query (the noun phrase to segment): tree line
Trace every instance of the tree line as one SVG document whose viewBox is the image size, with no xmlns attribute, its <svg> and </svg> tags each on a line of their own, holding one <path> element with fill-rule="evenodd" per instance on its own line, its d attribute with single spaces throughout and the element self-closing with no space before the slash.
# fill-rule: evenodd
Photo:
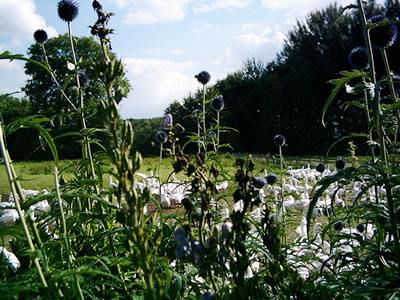
<svg viewBox="0 0 400 300">
<path fill-rule="evenodd" d="M 322 109 L 333 87 L 328 81 L 338 77 L 339 71 L 350 70 L 349 57 L 351 50 L 364 44 L 358 11 L 350 9 L 345 11 L 334 3 L 326 8 L 309 13 L 304 22 L 298 22 L 287 35 L 282 50 L 272 62 L 264 62 L 254 58 L 246 59 L 241 69 L 207 87 L 207 98 L 209 102 L 217 95 L 222 96 L 226 107 L 220 112 L 221 144 L 228 143 L 232 146 L 225 151 L 256 153 L 277 153 L 272 139 L 277 133 L 286 136 L 287 144 L 284 153 L 300 155 L 324 154 L 333 142 L 353 132 L 366 132 L 365 113 L 355 105 L 348 105 L 351 97 L 342 91 L 329 108 L 325 117 L 326 127 L 322 126 L 321 119 Z M 61 137 L 79 127 L 78 114 L 61 96 L 59 89 L 49 73 L 28 61 L 25 65 L 25 72 L 30 78 L 23 89 L 25 96 L 22 100 L 9 95 L 0 95 L 0 109 L 5 124 L 30 115 L 42 115 L 48 118 L 48 128 L 54 137 L 61 136 L 56 142 L 63 158 L 80 157 L 81 147 L 80 135 Z M 62 88 L 74 104 L 78 100 L 76 85 L 70 75 L 71 67 L 67 62 L 72 61 L 67 34 L 46 41 L 46 47 L 50 65 L 56 70 L 57 79 L 64 84 Z M 15 159 L 45 159 L 50 157 L 38 135 L 32 128 L 10 134 L 7 138 L 10 151 Z M 202 101 L 202 90 L 197 90 L 180 100 L 172 102 L 165 111 L 184 127 L 188 136 L 197 132 L 197 120 L 193 113 Z M 162 129 L 163 117 L 153 119 L 131 120 L 135 133 L 135 149 L 144 155 L 157 155 L 159 149 L 154 143 L 154 134 Z M 101 55 L 101 48 L 92 37 L 75 38 L 77 56 L 83 58 L 78 64 L 90 79 L 95 72 L 95 63 Z M 84 89 L 85 109 L 89 128 L 99 128 L 101 123 L 97 111 L 98 100 L 106 97 L 106 92 L 97 79 L 93 79 Z M 390 20 L 400 16 L 399 1 L 387 0 L 383 6 L 369 0 L 366 9 L 369 18 L 382 13 Z M 387 50 L 391 69 L 395 75 L 400 71 L 399 41 Z M 40 44 L 34 43 L 28 50 L 28 57 L 40 61 L 44 59 Z M 107 132 L 93 130 L 93 140 L 100 144 L 107 141 Z M 376 51 L 377 62 L 376 71 L 380 76 L 385 72 L 380 53 Z M 116 80 L 115 87 L 122 85 L 129 90 L 130 84 L 125 75 Z M 212 127 L 216 123 L 216 115 L 211 109 L 207 109 L 207 119 Z M 339 143 L 331 153 L 343 153 L 347 148 L 347 143 Z M 365 140 L 354 141 L 362 152 L 367 148 Z M 189 146 L 188 150 L 196 150 L 197 145 Z M 188 140 L 181 137 L 181 145 Z"/>
</svg>

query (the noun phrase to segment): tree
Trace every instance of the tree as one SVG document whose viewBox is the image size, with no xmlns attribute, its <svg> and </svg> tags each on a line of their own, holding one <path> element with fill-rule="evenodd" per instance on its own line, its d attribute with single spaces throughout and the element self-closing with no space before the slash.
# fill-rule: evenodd
<svg viewBox="0 0 400 300">
<path fill-rule="evenodd" d="M 34 114 L 42 114 L 52 119 L 52 123 L 54 135 L 60 134 L 71 131 L 79 131 L 81 127 L 78 111 L 74 109 L 70 103 L 62 96 L 60 89 L 53 80 L 51 74 L 42 68 L 28 61 L 25 65 L 25 73 L 31 77 L 27 82 L 24 88 L 25 93 L 32 105 L 32 110 Z M 78 70 L 85 73 L 90 79 L 89 84 L 82 87 L 84 102 L 84 112 L 88 128 L 99 127 L 102 121 L 97 113 L 98 102 L 102 99 L 106 99 L 106 91 L 100 80 L 97 79 L 96 64 L 102 61 L 103 54 L 100 45 L 95 41 L 93 37 L 81 37 L 79 38 L 74 38 L 75 50 L 78 61 Z M 73 60 L 68 34 L 64 34 L 54 38 L 49 39 L 45 44 L 46 51 L 48 56 L 49 65 L 55 72 L 56 79 L 65 90 L 67 96 L 75 107 L 79 109 L 79 96 L 74 74 L 75 71 L 70 67 Z M 39 61 L 45 62 L 45 58 L 40 44 L 36 43 L 29 46 L 28 53 L 29 58 Z M 61 140 L 60 148 L 68 150 L 61 152 L 72 157 L 78 157 L 80 152 L 80 144 L 72 148 L 69 137 L 68 144 L 64 145 Z M 130 85 L 124 74 L 114 81 L 114 87 L 121 86 L 129 91 Z M 115 54 L 111 54 L 111 58 L 115 58 Z"/>
</svg>

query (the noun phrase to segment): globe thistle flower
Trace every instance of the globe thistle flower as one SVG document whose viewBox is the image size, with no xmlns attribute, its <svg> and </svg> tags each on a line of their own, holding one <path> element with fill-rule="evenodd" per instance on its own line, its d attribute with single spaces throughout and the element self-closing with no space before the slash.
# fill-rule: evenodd
<svg viewBox="0 0 400 300">
<path fill-rule="evenodd" d="M 34 37 L 35 41 L 41 44 L 45 43 L 48 40 L 48 36 L 45 30 L 41 29 L 34 31 Z"/>
<path fill-rule="evenodd" d="M 197 79 L 201 84 L 205 85 L 209 82 L 211 77 L 209 73 L 207 71 L 203 71 L 198 74 L 194 76 L 196 77 L 194 78 L 198 78 Z"/>
<path fill-rule="evenodd" d="M 213 110 L 217 112 L 222 110 L 224 107 L 224 102 L 222 98 L 222 97 L 219 96 L 215 96 L 211 103 L 211 106 Z"/>
<path fill-rule="evenodd" d="M 187 238 L 185 229 L 183 227 L 179 227 L 175 232 L 174 234 L 174 238 L 178 243 L 180 245 L 186 245 L 188 244 L 188 240 Z"/>
<path fill-rule="evenodd" d="M 346 165 L 345 160 L 342 158 L 338 158 L 335 162 L 336 169 L 344 169 Z"/>
<path fill-rule="evenodd" d="M 387 48 L 391 46 L 396 42 L 398 34 L 398 30 L 396 24 L 389 24 L 375 27 L 370 30 L 370 34 L 371 42 L 373 46 L 379 49 L 383 49 Z M 370 23 L 378 23 L 386 19 L 383 15 L 376 15 L 371 18 L 366 22 Z"/>
<path fill-rule="evenodd" d="M 286 140 L 284 136 L 279 134 L 274 137 L 274 144 L 277 146 L 281 147 L 285 145 L 286 144 Z"/>
<path fill-rule="evenodd" d="M 160 131 L 156 133 L 155 138 L 156 142 L 160 143 L 161 144 L 165 143 L 168 139 L 168 134 L 164 131 Z"/>
<path fill-rule="evenodd" d="M 75 1 L 71 0 L 61 0 L 58 4 L 58 14 L 60 18 L 61 19 L 66 22 L 72 22 L 78 15 L 79 10 L 79 6 Z"/>
<path fill-rule="evenodd" d="M 171 114 L 167 114 L 164 119 L 164 130 L 171 130 L 173 126 L 173 118 Z"/>
<path fill-rule="evenodd" d="M 215 132 L 213 131 L 211 131 L 208 133 L 212 138 L 216 138 L 217 136 Z"/>
<path fill-rule="evenodd" d="M 337 222 L 334 224 L 334 228 L 335 230 L 340 231 L 344 228 L 344 224 L 343 223 L 339 221 L 340 222 Z"/>
<path fill-rule="evenodd" d="M 90 81 L 90 79 L 86 73 L 81 71 L 78 71 L 79 81 L 81 87 L 84 86 L 88 85 Z"/>
<path fill-rule="evenodd" d="M 325 168 L 325 165 L 322 163 L 318 163 L 316 166 L 316 170 L 321 173 L 324 172 Z"/>
<path fill-rule="evenodd" d="M 212 294 L 210 291 L 205 292 L 202 296 L 201 299 L 202 300 L 211 300 Z"/>
<path fill-rule="evenodd" d="M 360 70 L 364 70 L 368 68 L 368 66 L 369 68 L 367 51 L 365 47 L 357 47 L 353 49 L 352 49 L 350 53 L 348 58 L 350 66 L 354 69 Z"/>
<path fill-rule="evenodd" d="M 365 225 L 360 223 L 361 224 L 356 225 L 356 229 L 361 233 L 363 233 L 365 230 Z"/>
<path fill-rule="evenodd" d="M 278 177 L 277 179 L 276 175 L 272 174 L 270 174 L 266 176 L 266 179 L 267 183 L 271 185 L 277 182 L 278 181 Z"/>
<path fill-rule="evenodd" d="M 256 188 L 261 189 L 265 186 L 266 182 L 266 181 L 263 177 L 259 176 L 254 178 L 253 183 Z"/>
</svg>

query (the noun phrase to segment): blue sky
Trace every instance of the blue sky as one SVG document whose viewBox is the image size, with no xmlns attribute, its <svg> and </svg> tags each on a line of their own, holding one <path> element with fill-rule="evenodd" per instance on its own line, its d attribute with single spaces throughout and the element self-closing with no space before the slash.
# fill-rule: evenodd
<svg viewBox="0 0 400 300">
<path fill-rule="evenodd" d="M 115 13 L 108 26 L 116 31 L 112 38 L 113 51 L 124 61 L 128 77 L 133 88 L 127 99 L 121 103 L 120 110 L 122 118 L 148 118 L 162 116 L 165 109 L 172 101 L 179 100 L 201 86 L 193 76 L 205 69 L 211 74 L 211 83 L 218 79 L 223 79 L 228 74 L 240 69 L 245 60 L 252 57 L 267 62 L 272 61 L 281 49 L 287 32 L 292 29 L 297 20 L 303 21 L 309 11 L 324 8 L 334 1 L 328 0 L 143 0 L 98 0 L 103 6 L 105 11 Z M 28 48 L 33 42 L 33 32 L 38 29 L 45 29 L 50 37 L 67 32 L 67 25 L 57 15 L 57 0 L 0 0 L 0 51 L 25 54 Z M 12 62 L 0 61 L 0 94 L 19 91 L 27 78 L 24 73 L 22 62 Z M 72 24 L 72 33 L 77 36 L 90 36 L 89 25 L 93 25 L 97 17 L 91 6 L 92 0 L 77 0 L 79 7 L 79 14 Z M 357 0 L 338 0 L 339 5 L 349 5 Z"/>
</svg>

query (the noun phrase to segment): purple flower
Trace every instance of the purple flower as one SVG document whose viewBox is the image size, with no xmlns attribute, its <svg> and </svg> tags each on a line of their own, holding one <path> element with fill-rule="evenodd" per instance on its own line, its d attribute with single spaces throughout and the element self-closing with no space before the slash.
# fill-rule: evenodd
<svg viewBox="0 0 400 300">
<path fill-rule="evenodd" d="M 337 169 L 344 169 L 346 165 L 345 160 L 343 158 L 339 158 L 335 161 L 335 165 Z"/>
<path fill-rule="evenodd" d="M 266 182 L 266 181 L 263 177 L 259 176 L 257 177 L 255 177 L 253 182 L 255 187 L 259 189 L 261 189 L 265 186 Z"/>
<path fill-rule="evenodd" d="M 357 47 L 352 50 L 349 55 L 348 60 L 349 58 L 349 63 L 352 68 L 359 70 L 363 70 L 368 68 L 369 66 L 368 61 L 368 57 L 367 53 L 366 48 L 362 47 Z"/>
<path fill-rule="evenodd" d="M 164 131 L 160 131 L 156 133 L 155 138 L 156 142 L 160 143 L 161 144 L 165 143 L 168 139 L 168 134 Z"/>
<path fill-rule="evenodd" d="M 279 134 L 275 136 L 274 139 L 274 143 L 276 146 L 283 147 L 281 146 L 285 145 L 286 141 L 285 137 L 282 135 Z"/>
<path fill-rule="evenodd" d="M 278 181 L 278 177 L 277 179 L 276 175 L 272 174 L 270 174 L 266 176 L 266 179 L 267 183 L 271 185 L 277 182 Z"/>
<path fill-rule="evenodd" d="M 61 19 L 66 22 L 70 22 L 74 20 L 77 16 L 79 11 L 79 7 L 77 3 L 75 1 L 71 0 L 61 0 L 58 4 L 58 14 Z"/>
<path fill-rule="evenodd" d="M 178 242 L 179 245 L 186 245 L 188 244 L 188 240 L 187 238 L 185 229 L 181 227 L 180 227 L 175 231 L 174 235 L 174 239 Z"/>
<path fill-rule="evenodd" d="M 325 168 L 325 165 L 322 163 L 318 163 L 316 166 L 316 170 L 321 173 L 324 172 Z"/>
<path fill-rule="evenodd" d="M 85 72 L 79 71 L 78 72 L 80 86 L 85 86 L 89 84 L 90 80 L 88 76 Z"/>
<path fill-rule="evenodd" d="M 205 85 L 209 82 L 211 77 L 209 73 L 207 71 L 203 71 L 198 74 L 194 76 L 196 77 L 194 78 L 198 78 L 197 79 L 201 84 Z"/>
<path fill-rule="evenodd" d="M 387 48 L 393 45 L 397 41 L 398 30 L 395 24 L 388 24 L 386 25 L 378 26 L 370 29 L 370 36 L 372 45 L 378 49 L 382 49 Z M 368 23 L 378 23 L 386 19 L 383 15 L 376 15 L 368 20 Z"/>
<path fill-rule="evenodd" d="M 167 114 L 164 119 L 164 130 L 171 130 L 173 126 L 173 118 L 171 114 Z"/>
<path fill-rule="evenodd" d="M 46 31 L 42 29 L 41 29 L 34 31 L 34 38 L 36 41 L 37 42 L 41 44 L 45 43 L 48 39 L 48 37 Z"/>
<path fill-rule="evenodd" d="M 215 96 L 211 103 L 211 106 L 213 110 L 219 112 L 217 111 L 221 111 L 224 107 L 224 102 L 222 98 L 223 97 L 217 96 Z"/>
</svg>

